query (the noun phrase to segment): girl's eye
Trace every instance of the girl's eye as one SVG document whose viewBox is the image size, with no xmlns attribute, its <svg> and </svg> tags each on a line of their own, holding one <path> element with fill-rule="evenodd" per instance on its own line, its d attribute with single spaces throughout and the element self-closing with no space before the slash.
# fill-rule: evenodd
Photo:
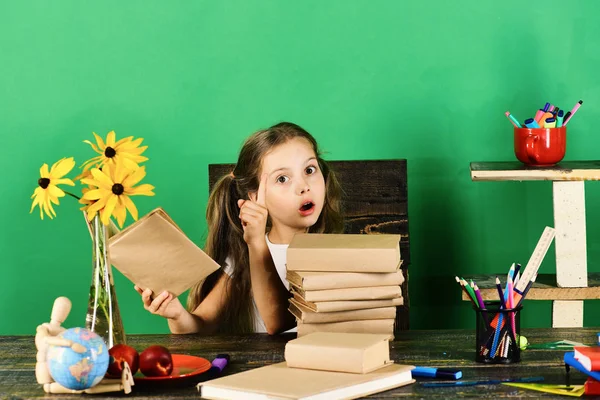
<svg viewBox="0 0 600 400">
<path fill-rule="evenodd" d="M 306 168 L 305 172 L 310 175 L 310 174 L 314 174 L 316 171 L 317 173 L 317 171 L 316 167 L 312 166 Z"/>
<path fill-rule="evenodd" d="M 277 182 L 280 183 L 285 183 L 290 179 L 286 176 L 282 176 L 284 175 L 277 177 Z"/>
</svg>

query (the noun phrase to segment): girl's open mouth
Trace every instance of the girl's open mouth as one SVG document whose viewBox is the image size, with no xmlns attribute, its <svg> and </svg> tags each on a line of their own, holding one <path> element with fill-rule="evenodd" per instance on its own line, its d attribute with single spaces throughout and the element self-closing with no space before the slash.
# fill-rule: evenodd
<svg viewBox="0 0 600 400">
<path fill-rule="evenodd" d="M 314 203 L 309 201 L 309 202 L 304 203 L 299 209 L 300 214 L 304 216 L 312 214 L 314 211 L 314 207 L 315 207 Z"/>
</svg>

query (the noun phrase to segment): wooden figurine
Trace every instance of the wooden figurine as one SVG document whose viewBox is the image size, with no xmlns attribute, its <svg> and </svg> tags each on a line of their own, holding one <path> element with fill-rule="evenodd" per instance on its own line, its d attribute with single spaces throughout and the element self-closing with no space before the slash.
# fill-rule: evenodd
<svg viewBox="0 0 600 400">
<path fill-rule="evenodd" d="M 100 383 L 93 387 L 83 390 L 74 390 L 66 388 L 54 381 L 49 371 L 46 358 L 49 345 L 66 346 L 70 347 L 74 352 L 83 353 L 86 351 L 85 347 L 70 340 L 59 337 L 57 336 L 66 329 L 61 325 L 66 319 L 71 309 L 71 303 L 69 299 L 65 297 L 58 297 L 55 301 L 52 309 L 50 322 L 39 325 L 36 329 L 35 343 L 37 351 L 36 358 L 36 366 L 35 370 L 37 382 L 43 385 L 45 393 L 59 393 L 64 394 L 69 393 L 102 393 L 119 391 L 123 391 L 127 394 L 131 392 L 131 388 L 134 384 L 133 376 L 129 366 L 125 361 L 121 379 L 116 379 L 104 378 Z"/>
</svg>

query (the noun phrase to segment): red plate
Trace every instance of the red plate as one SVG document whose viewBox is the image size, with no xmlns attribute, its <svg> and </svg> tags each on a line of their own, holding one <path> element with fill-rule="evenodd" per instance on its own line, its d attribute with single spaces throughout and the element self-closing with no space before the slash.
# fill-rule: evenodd
<svg viewBox="0 0 600 400">
<path fill-rule="evenodd" d="M 166 381 L 172 382 L 179 380 L 183 380 L 203 373 L 207 371 L 211 368 L 211 362 L 203 358 L 194 356 L 179 354 L 172 354 L 172 358 L 174 366 L 171 375 L 167 376 L 150 377 L 144 376 L 139 370 L 134 377 L 135 382 Z"/>
</svg>

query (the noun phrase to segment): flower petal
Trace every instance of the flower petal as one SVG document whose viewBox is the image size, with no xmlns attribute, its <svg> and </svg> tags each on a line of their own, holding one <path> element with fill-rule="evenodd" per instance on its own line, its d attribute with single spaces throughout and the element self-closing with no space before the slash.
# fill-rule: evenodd
<svg viewBox="0 0 600 400">
<path fill-rule="evenodd" d="M 119 183 L 122 184 L 126 177 L 126 176 L 131 172 L 118 163 L 115 168 L 115 183 Z"/>
<path fill-rule="evenodd" d="M 109 197 L 102 197 L 87 208 L 88 216 L 88 220 L 91 221 L 99 210 L 103 209 L 105 205 L 108 198 Z"/>
<path fill-rule="evenodd" d="M 130 188 L 126 188 L 125 193 L 125 194 L 130 196 L 133 195 L 140 195 L 153 196 L 156 194 L 151 191 L 154 189 L 154 186 L 149 184 L 143 184 L 136 187 Z"/>
<path fill-rule="evenodd" d="M 122 181 L 122 185 L 126 188 L 129 188 L 134 186 L 142 179 L 146 176 L 146 173 L 145 166 L 141 166 L 132 172 Z"/>
<path fill-rule="evenodd" d="M 124 167 L 130 170 L 135 170 L 139 168 L 139 165 L 129 157 L 126 156 L 122 154 L 120 159 Z"/>
<path fill-rule="evenodd" d="M 65 192 L 53 184 L 52 183 L 48 185 L 47 190 L 50 196 L 59 197 L 63 197 L 65 196 Z"/>
<path fill-rule="evenodd" d="M 75 185 L 73 181 L 71 179 L 65 178 L 61 178 L 59 179 L 52 179 L 52 184 L 56 185 L 63 184 L 71 186 L 73 186 Z"/>
<path fill-rule="evenodd" d="M 101 189 L 91 189 L 93 190 L 89 190 L 84 193 L 83 194 L 82 199 L 89 200 L 97 200 L 103 197 L 103 193 L 106 193 L 106 191 Z"/>
<path fill-rule="evenodd" d="M 104 224 L 105 225 L 109 225 L 111 216 L 116 205 L 118 200 L 118 196 L 113 194 L 109 197 L 105 207 L 104 208 L 101 212 L 101 219 Z"/>
<path fill-rule="evenodd" d="M 63 158 L 53 165 L 50 171 L 50 178 L 61 178 L 65 175 L 70 172 L 75 165 L 75 161 L 73 157 Z"/>
<path fill-rule="evenodd" d="M 124 204 L 134 220 L 138 220 L 138 211 L 135 205 L 131 199 L 127 196 L 121 195 Z"/>
<path fill-rule="evenodd" d="M 113 182 L 107 173 L 104 172 L 97 168 L 93 168 L 91 171 L 95 181 L 96 181 L 98 185 L 97 186 L 108 190 L 112 190 Z M 109 169 L 107 165 L 106 167 L 102 169 L 106 169 L 108 173 Z M 84 182 L 85 183 L 89 184 L 90 183 Z"/>
<path fill-rule="evenodd" d="M 83 142 L 89 144 L 95 152 L 99 154 L 103 154 L 103 152 L 97 148 L 96 144 L 95 144 L 88 140 L 84 140 Z"/>
<path fill-rule="evenodd" d="M 94 132 L 92 132 L 95 138 L 98 145 L 98 147 L 101 153 L 103 152 L 107 145 L 106 145 L 101 136 L 97 134 Z"/>
<path fill-rule="evenodd" d="M 117 220 L 118 224 L 122 228 L 126 218 L 126 215 L 127 211 L 122 199 L 123 196 L 119 196 L 118 199 L 119 199 L 117 204 L 114 210 L 113 214 Z"/>
<path fill-rule="evenodd" d="M 48 164 L 44 163 L 40 169 L 40 177 L 43 178 L 49 178 L 49 173 Z"/>
<path fill-rule="evenodd" d="M 115 142 L 115 133 L 114 131 L 110 131 L 107 136 L 106 145 L 106 147 L 110 147 L 114 148 Z"/>
</svg>

